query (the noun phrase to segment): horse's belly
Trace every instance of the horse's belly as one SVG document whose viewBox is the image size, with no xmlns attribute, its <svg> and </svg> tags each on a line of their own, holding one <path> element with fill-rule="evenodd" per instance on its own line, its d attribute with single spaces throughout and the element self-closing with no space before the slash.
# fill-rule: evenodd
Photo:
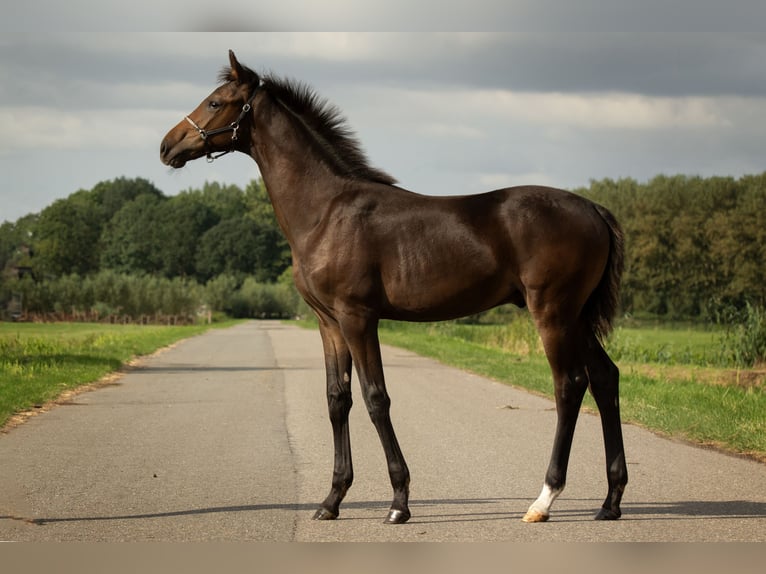
<svg viewBox="0 0 766 574">
<path fill-rule="evenodd" d="M 400 273 L 384 283 L 385 300 L 383 313 L 386 318 L 416 321 L 427 321 L 453 319 L 480 312 L 511 300 L 514 291 L 512 283 L 505 273 L 495 269 L 478 269 L 472 265 L 455 262 L 447 262 L 437 269 L 432 266 L 412 273 Z"/>
</svg>

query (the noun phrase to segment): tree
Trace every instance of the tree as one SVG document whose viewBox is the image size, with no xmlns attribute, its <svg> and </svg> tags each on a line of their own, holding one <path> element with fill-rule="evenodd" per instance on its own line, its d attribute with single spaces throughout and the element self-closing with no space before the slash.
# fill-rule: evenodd
<svg viewBox="0 0 766 574">
<path fill-rule="evenodd" d="M 241 216 L 247 211 L 247 204 L 244 192 L 237 185 L 225 185 L 215 182 L 206 182 L 201 190 L 190 190 L 184 193 L 190 196 L 194 196 L 211 209 L 216 216 L 218 220 L 223 220 Z"/>
<path fill-rule="evenodd" d="M 19 219 L 14 223 L 6 221 L 0 225 L 0 277 L 11 266 L 31 266 L 31 248 L 33 233 L 37 223 L 38 215 L 32 214 Z"/>
<path fill-rule="evenodd" d="M 164 197 L 161 191 L 146 179 L 140 178 L 131 179 L 124 177 L 120 177 L 113 180 L 100 182 L 94 186 L 91 192 L 94 201 L 101 206 L 103 219 L 106 223 L 111 220 L 117 212 L 121 210 L 124 205 L 142 195 L 149 195 L 159 199 Z"/>
<path fill-rule="evenodd" d="M 87 191 L 79 191 L 64 199 L 58 200 L 42 211 L 36 226 L 33 244 L 36 266 L 44 273 L 55 275 L 74 273 L 82 275 L 97 270 L 99 263 L 99 243 L 103 222 L 99 208 Z"/>
<path fill-rule="evenodd" d="M 204 233 L 218 222 L 216 215 L 196 194 L 182 193 L 161 204 L 158 215 L 158 224 L 154 230 L 156 245 L 162 264 L 162 273 L 167 277 L 194 277 L 196 273 L 196 264 L 197 248 L 200 239 Z"/>
<path fill-rule="evenodd" d="M 104 269 L 110 269 L 123 273 L 155 273 L 161 270 L 163 266 L 159 245 L 160 240 L 157 231 L 160 226 L 159 212 L 161 207 L 167 200 L 144 193 L 126 204 L 117 212 L 104 232 L 101 240 L 103 247 L 101 255 L 101 263 Z"/>
<path fill-rule="evenodd" d="M 206 280 L 223 273 L 240 276 L 251 275 L 261 282 L 275 282 L 290 262 L 284 257 L 281 234 L 272 227 L 260 228 L 250 217 L 238 217 L 223 221 L 209 230 L 202 236 L 197 253 L 197 271 L 201 279 Z"/>
<path fill-rule="evenodd" d="M 644 185 L 631 180 L 592 181 L 589 188 L 576 191 L 612 209 L 625 231 L 626 265 L 622 286 L 622 305 L 626 312 L 644 312 L 671 317 L 696 317 L 711 318 L 719 315 L 720 307 L 732 306 L 741 310 L 749 303 L 763 307 L 766 303 L 766 180 L 766 173 L 742 178 L 717 177 L 657 176 Z"/>
<path fill-rule="evenodd" d="M 729 209 L 715 213 L 707 221 L 705 227 L 707 233 L 711 238 L 715 238 L 711 245 L 711 255 L 717 263 L 717 294 L 723 300 L 742 308 L 749 302 L 762 307 L 766 307 L 766 208 L 766 174 L 759 176 L 751 176 L 740 179 L 741 187 L 738 191 L 736 205 L 728 205 Z"/>
<path fill-rule="evenodd" d="M 245 189 L 247 208 L 247 216 L 254 221 L 260 231 L 263 249 L 259 259 L 262 263 L 259 268 L 266 273 L 258 279 L 260 280 L 275 281 L 290 265 L 292 260 L 290 247 L 279 226 L 268 194 L 262 180 L 252 180 Z"/>
<path fill-rule="evenodd" d="M 210 229 L 201 237 L 196 258 L 196 268 L 199 276 L 204 282 L 220 274 L 238 275 L 245 275 L 257 273 L 263 258 L 261 254 L 264 248 L 259 230 L 253 221 L 242 216 L 225 219 Z"/>
</svg>

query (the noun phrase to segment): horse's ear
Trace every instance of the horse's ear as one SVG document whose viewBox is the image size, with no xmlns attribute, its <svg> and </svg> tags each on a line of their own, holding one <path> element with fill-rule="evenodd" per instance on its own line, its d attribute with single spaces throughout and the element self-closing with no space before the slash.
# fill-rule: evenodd
<svg viewBox="0 0 766 574">
<path fill-rule="evenodd" d="M 241 83 L 245 78 L 245 74 L 243 68 L 237 59 L 233 51 L 234 50 L 229 50 L 229 57 L 231 69 L 231 76 L 237 83 Z"/>
</svg>

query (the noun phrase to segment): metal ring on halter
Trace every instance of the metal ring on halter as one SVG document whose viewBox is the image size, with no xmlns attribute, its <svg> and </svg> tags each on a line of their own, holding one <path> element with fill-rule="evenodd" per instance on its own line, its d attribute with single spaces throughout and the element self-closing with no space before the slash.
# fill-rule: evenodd
<svg viewBox="0 0 766 574">
<path fill-rule="evenodd" d="M 189 116 L 185 116 L 185 120 L 191 124 L 198 132 L 201 138 L 201 139 L 206 140 L 207 136 L 207 135 L 206 131 L 199 127 Z"/>
</svg>

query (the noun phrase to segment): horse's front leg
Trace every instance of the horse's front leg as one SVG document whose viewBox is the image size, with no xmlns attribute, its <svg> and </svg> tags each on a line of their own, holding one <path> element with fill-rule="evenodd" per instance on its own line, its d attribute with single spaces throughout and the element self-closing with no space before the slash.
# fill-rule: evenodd
<svg viewBox="0 0 766 574">
<path fill-rule="evenodd" d="M 332 425 L 334 440 L 334 464 L 331 491 L 314 515 L 314 520 L 332 520 L 338 517 L 340 504 L 353 481 L 353 471 L 348 420 L 352 402 L 350 385 L 352 362 L 350 352 L 337 324 L 332 323 L 329 319 L 325 320 L 320 317 L 320 331 L 323 343 L 327 381 L 327 398 L 330 420 Z"/>
<path fill-rule="evenodd" d="M 385 453 L 390 479 L 393 489 L 393 501 L 385 522 L 389 524 L 398 524 L 405 523 L 411 515 L 408 505 L 409 495 L 409 471 L 395 434 L 390 417 L 390 399 L 386 390 L 377 330 L 378 323 L 377 319 L 355 316 L 346 318 L 341 324 L 342 330 L 350 349 L 359 377 L 365 403 L 372 421 L 378 433 Z"/>
</svg>

